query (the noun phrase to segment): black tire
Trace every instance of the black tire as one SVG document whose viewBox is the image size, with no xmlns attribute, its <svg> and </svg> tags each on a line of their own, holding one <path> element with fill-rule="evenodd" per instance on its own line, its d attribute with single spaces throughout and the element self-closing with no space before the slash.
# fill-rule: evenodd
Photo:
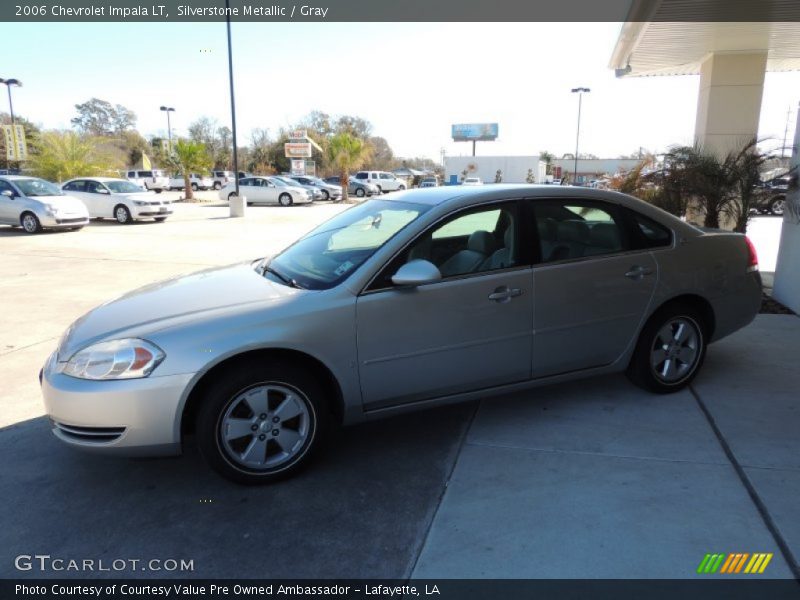
<svg viewBox="0 0 800 600">
<path fill-rule="evenodd" d="M 785 197 L 782 196 L 775 198 L 771 201 L 769 209 L 769 213 L 777 216 L 781 216 L 784 214 L 785 204 Z"/>
<path fill-rule="evenodd" d="M 358 187 L 360 188 L 357 188 L 355 193 L 357 197 L 363 198 L 366 194 L 366 191 L 362 188 Z"/>
<path fill-rule="evenodd" d="M 114 207 L 114 217 L 118 223 L 123 224 L 130 224 L 133 220 L 130 212 L 128 208 L 121 204 Z"/>
<path fill-rule="evenodd" d="M 157 188 L 153 190 L 157 194 L 159 194 L 163 192 L 162 188 Z"/>
<path fill-rule="evenodd" d="M 37 216 L 33 212 L 25 211 L 20 216 L 20 225 L 26 233 L 33 234 L 41 232 L 42 228 L 41 224 Z"/>
<path fill-rule="evenodd" d="M 192 191 L 198 191 L 198 186 L 196 183 L 192 183 L 190 184 Z"/>
<path fill-rule="evenodd" d="M 701 312 L 691 305 L 683 302 L 675 302 L 666 305 L 657 311 L 647 322 L 642 330 L 626 373 L 630 380 L 640 387 L 652 392 L 663 394 L 679 391 L 688 385 L 700 370 L 706 354 L 708 327 Z M 687 327 L 684 334 L 687 340 L 694 339 L 694 348 L 689 343 L 677 341 L 677 335 L 671 342 L 664 339 L 663 331 L 676 332 L 681 325 Z M 673 377 L 667 376 L 670 366 L 678 370 Z M 662 356 L 665 360 L 658 362 Z"/>
<path fill-rule="evenodd" d="M 285 193 L 280 194 L 278 201 L 281 206 L 286 207 L 290 206 L 294 203 L 292 197 L 289 193 L 283 192 Z"/>
<path fill-rule="evenodd" d="M 407 188 L 403 185 L 400 185 L 398 189 L 398 191 L 403 191 Z"/>
<path fill-rule="evenodd" d="M 214 182 L 213 187 L 214 190 L 220 190 L 222 186 L 220 182 Z"/>
<path fill-rule="evenodd" d="M 326 190 L 321 190 L 323 196 L 322 200 L 325 201 L 329 201 L 330 199 L 330 193 Z"/>
<path fill-rule="evenodd" d="M 271 363 L 249 360 L 231 367 L 207 388 L 197 413 L 195 433 L 200 452 L 209 465 L 222 476 L 237 483 L 250 485 L 270 483 L 293 475 L 306 466 L 325 439 L 330 429 L 330 415 L 326 390 L 309 371 L 291 362 L 281 361 Z M 273 425 L 278 413 L 277 407 L 287 398 L 278 392 L 269 391 L 266 395 L 266 410 L 261 416 L 244 401 L 245 394 L 261 387 L 282 388 L 290 392 L 308 413 Z M 270 460 L 270 450 L 283 449 L 278 440 L 285 430 L 296 433 L 304 429 L 304 435 L 299 435 L 291 454 L 275 465 L 248 466 L 242 462 L 246 449 L 257 443 L 264 444 L 264 462 Z M 233 419 L 236 411 L 243 408 L 251 412 L 244 417 L 258 424 L 252 434 L 249 429 L 241 437 L 224 439 L 225 417 Z M 269 431 L 273 426 L 281 429 L 276 438 L 275 430 Z M 242 419 L 241 411 L 235 418 Z M 255 394 L 256 399 L 262 396 Z"/>
<path fill-rule="evenodd" d="M 168 218 L 165 216 L 161 217 L 156 217 L 154 218 L 155 222 L 163 222 Z"/>
</svg>

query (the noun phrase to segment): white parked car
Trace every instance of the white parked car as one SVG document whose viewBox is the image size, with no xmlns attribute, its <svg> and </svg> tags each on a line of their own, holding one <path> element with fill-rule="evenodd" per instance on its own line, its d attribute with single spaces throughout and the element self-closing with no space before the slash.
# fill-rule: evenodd
<svg viewBox="0 0 800 600">
<path fill-rule="evenodd" d="M 482 180 L 478 177 L 466 177 L 463 182 L 462 185 L 468 186 L 472 186 L 481 185 L 483 184 Z"/>
<path fill-rule="evenodd" d="M 133 183 L 147 190 L 151 190 L 159 193 L 169 187 L 169 179 L 162 170 L 153 169 L 151 170 L 129 170 L 126 174 L 126 178 Z"/>
<path fill-rule="evenodd" d="M 66 229 L 79 230 L 89 222 L 89 214 L 83 203 L 77 198 L 64 194 L 56 185 L 42 179 L 32 177 L 7 175 L 0 177 L 0 223 L 22 228 L 28 233 L 37 233 L 43 229 Z"/>
<path fill-rule="evenodd" d="M 354 177 L 359 181 L 375 185 L 382 193 L 407 189 L 405 181 L 398 179 L 393 173 L 382 171 L 359 171 Z"/>
<path fill-rule="evenodd" d="M 148 219 L 153 219 L 158 222 L 164 221 L 172 212 L 171 201 L 158 199 L 155 193 L 144 191 L 138 186 L 127 180 L 103 177 L 74 178 L 63 184 L 62 190 L 79 199 L 83 202 L 87 209 L 91 218 L 115 218 L 119 223 L 126 224 L 135 220 Z"/>
<path fill-rule="evenodd" d="M 270 177 L 250 176 L 239 180 L 240 195 L 245 196 L 247 204 L 266 204 L 277 203 L 283 206 L 291 206 L 292 204 L 309 203 L 313 201 L 312 193 L 298 186 L 291 186 L 280 180 Z M 229 200 L 235 196 L 235 182 L 229 182 L 219 192 L 220 199 Z"/>
<path fill-rule="evenodd" d="M 204 190 L 208 190 L 214 187 L 214 181 L 211 177 L 194 173 L 190 173 L 190 186 L 193 191 Z M 185 187 L 185 181 L 183 175 L 177 174 L 169 179 L 168 190 L 183 190 Z"/>
</svg>

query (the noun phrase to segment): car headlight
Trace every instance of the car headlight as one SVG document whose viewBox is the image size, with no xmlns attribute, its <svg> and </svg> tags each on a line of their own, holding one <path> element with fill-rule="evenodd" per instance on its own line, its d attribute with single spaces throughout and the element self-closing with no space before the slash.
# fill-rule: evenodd
<svg viewBox="0 0 800 600">
<path fill-rule="evenodd" d="M 94 344 L 78 352 L 72 356 L 62 370 L 64 374 L 81 379 L 100 380 L 131 379 L 147 377 L 165 358 L 164 352 L 153 344 L 144 340 L 135 338 L 129 338 Z"/>
</svg>

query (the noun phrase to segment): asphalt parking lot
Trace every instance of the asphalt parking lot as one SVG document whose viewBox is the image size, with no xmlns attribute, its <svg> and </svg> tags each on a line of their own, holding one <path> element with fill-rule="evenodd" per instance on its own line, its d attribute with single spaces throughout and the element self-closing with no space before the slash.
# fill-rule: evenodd
<svg viewBox="0 0 800 600">
<path fill-rule="evenodd" d="M 800 370 L 800 320 L 793 316 L 761 315 L 752 326 L 711 347 L 705 368 L 690 389 L 669 397 L 648 395 L 615 375 L 405 416 L 343 430 L 313 467 L 292 480 L 270 487 L 244 488 L 221 479 L 204 466 L 190 443 L 182 458 L 128 460 L 84 455 L 65 448 L 50 434 L 38 391 L 37 372 L 68 324 L 95 305 L 146 283 L 206 267 L 255 258 L 279 249 L 344 206 L 331 204 L 291 207 L 250 207 L 247 219 L 229 219 L 227 206 L 179 204 L 173 217 L 163 224 L 93 223 L 81 232 L 29 235 L 0 227 L 0 404 L 0 486 L 2 523 L 0 530 L 0 577 L 158 576 L 229 577 L 604 577 L 691 578 L 705 553 L 772 552 L 775 556 L 762 577 L 787 578 L 797 575 L 800 540 L 797 499 L 800 494 Z M 18 572 L 13 558 L 21 554 L 44 554 L 67 559 L 193 559 L 192 573 L 129 569 L 111 573 Z M 775 221 L 756 220 L 772 239 Z"/>
</svg>

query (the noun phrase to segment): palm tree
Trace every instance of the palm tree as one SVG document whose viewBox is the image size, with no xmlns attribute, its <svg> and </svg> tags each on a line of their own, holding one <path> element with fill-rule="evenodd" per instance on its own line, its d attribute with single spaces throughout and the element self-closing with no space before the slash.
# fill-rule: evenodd
<svg viewBox="0 0 800 600">
<path fill-rule="evenodd" d="M 370 150 L 363 140 L 346 132 L 341 132 L 332 137 L 327 149 L 329 163 L 340 172 L 342 190 L 342 200 L 349 203 L 348 186 L 349 176 L 351 171 L 362 166 L 369 157 Z"/>
<path fill-rule="evenodd" d="M 166 157 L 166 161 L 169 166 L 182 174 L 184 181 L 185 201 L 192 201 L 194 198 L 193 191 L 191 187 L 190 174 L 196 172 L 203 172 L 208 170 L 212 165 L 213 161 L 208 153 L 205 145 L 201 143 L 189 140 L 179 140 L 174 146 L 172 152 Z"/>
<path fill-rule="evenodd" d="M 766 190 L 758 185 L 761 181 L 761 169 L 773 156 L 757 150 L 758 139 L 754 138 L 749 141 L 737 152 L 730 153 L 727 158 L 732 180 L 736 193 L 726 209 L 726 213 L 734 222 L 734 232 L 746 233 L 747 226 L 752 210 L 757 206 L 760 195 L 765 194 Z"/>
</svg>

